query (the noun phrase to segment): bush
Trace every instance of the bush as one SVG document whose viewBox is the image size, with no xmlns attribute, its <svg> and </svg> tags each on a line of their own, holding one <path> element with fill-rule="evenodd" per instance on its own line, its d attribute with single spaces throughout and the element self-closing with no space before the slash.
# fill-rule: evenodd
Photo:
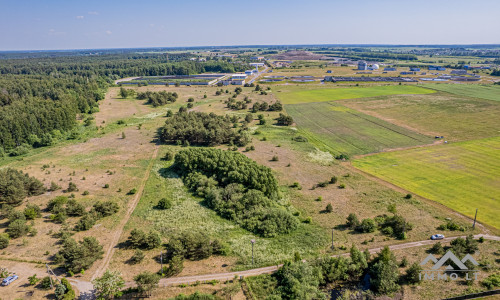
<svg viewBox="0 0 500 300">
<path fill-rule="evenodd" d="M 118 212 L 119 211 L 119 207 L 117 203 L 113 201 L 99 201 L 93 205 L 92 211 L 93 213 L 94 211 L 98 218 L 101 218 L 109 216 L 114 214 Z"/>
<path fill-rule="evenodd" d="M 325 211 L 329 213 L 333 212 L 333 207 L 330 202 L 326 207 Z"/>
<path fill-rule="evenodd" d="M 8 247 L 9 243 L 9 236 L 6 234 L 0 234 L 0 249 L 6 249 L 4 248 Z"/>
<path fill-rule="evenodd" d="M 135 188 L 131 189 L 127 194 L 128 195 L 133 195 L 137 193 L 137 189 Z"/>
<path fill-rule="evenodd" d="M 445 253 L 445 251 L 441 243 L 440 242 L 436 242 L 429 250 L 429 252 L 433 254 L 441 255 Z"/>
<path fill-rule="evenodd" d="M 170 239 L 168 246 L 169 254 L 173 257 L 182 257 L 191 260 L 199 260 L 204 259 L 209 257 L 213 254 L 221 254 L 223 247 L 218 240 L 211 241 L 207 235 L 201 233 L 195 232 L 185 232 Z"/>
<path fill-rule="evenodd" d="M 292 117 L 290 116 L 285 115 L 280 113 L 279 117 L 277 119 L 277 123 L 278 125 L 287 126 L 294 124 L 292 123 L 294 122 Z"/>
<path fill-rule="evenodd" d="M 28 276 L 29 284 L 33 286 L 37 284 L 40 280 L 39 277 L 38 279 L 36 274 L 33 275 L 29 277 Z"/>
<path fill-rule="evenodd" d="M 160 199 L 157 205 L 157 208 L 160 209 L 170 209 L 172 207 L 172 203 L 169 199 L 165 198 L 161 198 L 163 199 Z"/>
<path fill-rule="evenodd" d="M 69 182 L 68 187 L 66 190 L 66 192 L 74 192 L 78 191 L 78 189 L 75 183 L 71 182 Z"/>
<path fill-rule="evenodd" d="M 422 271 L 422 267 L 417 263 L 413 263 L 406 271 L 405 278 L 408 283 L 412 284 L 416 284 L 420 282 L 420 275 Z"/>
<path fill-rule="evenodd" d="M 352 213 L 351 212 L 347 218 L 346 225 L 346 226 L 351 229 L 356 229 L 359 225 L 360 223 L 356 214 Z"/>
<path fill-rule="evenodd" d="M 137 264 L 143 261 L 145 257 L 144 252 L 138 249 L 134 252 L 134 253 L 132 257 L 130 258 L 130 262 L 133 264 Z"/>
<path fill-rule="evenodd" d="M 295 136 L 297 137 L 293 137 L 292 140 L 298 142 L 308 142 L 308 139 L 306 137 L 300 136 Z"/>
<path fill-rule="evenodd" d="M 18 238 L 27 234 L 29 230 L 29 226 L 27 225 L 25 220 L 15 220 L 8 225 L 7 232 L 10 238 L 14 238 L 12 239 Z"/>
<path fill-rule="evenodd" d="M 151 231 L 147 234 L 141 230 L 137 229 L 133 229 L 130 234 L 128 241 L 129 245 L 133 248 L 140 249 L 148 249 L 148 250 L 156 248 L 161 245 L 161 236 L 157 232 Z"/>
<path fill-rule="evenodd" d="M 75 226 L 74 230 L 77 231 L 85 231 L 91 229 L 94 225 L 96 221 L 96 216 L 93 214 L 89 214 L 86 214 L 81 218 L 80 219 Z"/>
<path fill-rule="evenodd" d="M 377 226 L 374 220 L 372 219 L 366 218 L 368 219 L 363 219 L 359 225 L 360 226 L 357 226 L 356 230 L 363 233 L 368 233 L 373 232 L 376 230 Z"/>
<path fill-rule="evenodd" d="M 34 204 L 28 204 L 24 210 L 24 214 L 27 220 L 35 220 L 33 219 L 37 218 L 41 217 L 41 210 L 39 206 Z"/>
<path fill-rule="evenodd" d="M 409 193 L 405 195 L 405 199 L 411 199 L 412 198 L 412 194 L 409 194 Z"/>
<path fill-rule="evenodd" d="M 167 151 L 164 156 L 164 160 L 167 161 L 171 161 L 172 159 L 173 161 L 174 155 L 171 151 Z"/>
<path fill-rule="evenodd" d="M 51 287 L 51 281 L 50 277 L 46 276 L 47 277 L 42 278 L 40 282 L 40 287 L 45 290 L 49 290 Z"/>
<path fill-rule="evenodd" d="M 2 202 L 11 205 L 19 205 L 26 197 L 39 195 L 45 192 L 46 190 L 42 183 L 37 179 L 14 169 L 9 168 L 5 168 L 0 170 L 0 203 Z"/>
<path fill-rule="evenodd" d="M 279 160 L 278 156 L 273 156 L 271 160 L 272 161 L 278 161 Z"/>
<path fill-rule="evenodd" d="M 72 216 L 82 216 L 86 213 L 85 208 L 81 203 L 79 203 L 74 199 L 69 199 L 66 204 L 66 206 L 65 211 L 67 215 Z"/>
<path fill-rule="evenodd" d="M 481 284 L 485 287 L 490 290 L 500 287 L 500 273 L 495 273 L 497 274 L 492 274 L 490 275 L 481 282 Z"/>
<path fill-rule="evenodd" d="M 91 267 L 96 260 L 101 259 L 104 253 L 103 248 L 99 243 L 94 237 L 84 237 L 82 241 L 76 242 L 74 239 L 70 238 L 63 240 L 63 246 L 59 253 L 64 259 L 64 265 L 67 270 L 71 272 L 76 273 L 87 269 Z"/>
</svg>

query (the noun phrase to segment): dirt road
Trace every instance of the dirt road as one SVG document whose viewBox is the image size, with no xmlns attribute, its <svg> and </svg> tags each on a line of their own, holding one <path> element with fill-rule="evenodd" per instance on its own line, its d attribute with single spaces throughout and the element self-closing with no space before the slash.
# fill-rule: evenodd
<svg viewBox="0 0 500 300">
<path fill-rule="evenodd" d="M 145 185 L 149 176 L 156 157 L 158 153 L 159 148 L 158 145 L 154 151 L 144 176 L 132 202 L 130 203 L 126 214 L 121 221 L 117 229 L 113 235 L 111 242 L 107 250 L 103 259 L 100 263 L 100 265 L 92 276 L 92 280 L 102 275 L 105 271 L 109 265 L 111 259 L 116 249 L 116 247 L 123 232 L 124 227 L 128 221 L 142 195 Z"/>
</svg>

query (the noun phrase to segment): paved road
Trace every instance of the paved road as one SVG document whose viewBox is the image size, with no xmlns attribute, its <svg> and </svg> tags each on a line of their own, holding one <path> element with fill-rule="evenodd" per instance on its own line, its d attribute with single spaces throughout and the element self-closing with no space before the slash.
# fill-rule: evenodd
<svg viewBox="0 0 500 300">
<path fill-rule="evenodd" d="M 249 84 L 253 83 L 259 76 L 260 78 L 260 74 L 261 75 L 268 72 L 269 68 L 266 64 L 265 66 L 265 68 L 262 72 L 258 72 L 248 83 Z"/>
</svg>

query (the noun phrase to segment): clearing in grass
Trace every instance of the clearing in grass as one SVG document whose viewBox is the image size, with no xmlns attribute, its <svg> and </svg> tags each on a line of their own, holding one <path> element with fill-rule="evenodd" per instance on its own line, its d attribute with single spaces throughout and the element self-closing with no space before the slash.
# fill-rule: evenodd
<svg viewBox="0 0 500 300">
<path fill-rule="evenodd" d="M 377 152 L 387 149 L 403 147 L 409 147 L 424 144 L 428 144 L 432 142 L 432 138 L 423 135 L 410 130 L 373 117 L 334 103 L 320 102 L 322 103 L 313 103 L 290 105 L 287 106 L 287 111 L 294 119 L 299 129 L 305 133 L 311 140 L 315 144 L 321 148 L 325 148 L 335 154 L 341 154 L 356 155 Z"/>
<path fill-rule="evenodd" d="M 345 99 L 349 99 L 381 96 L 390 95 L 426 94 L 434 93 L 435 91 L 411 85 L 391 85 L 387 86 L 354 87 L 348 88 L 319 89 L 292 91 L 294 92 L 285 92 L 278 94 L 279 99 L 286 104 L 290 104 L 331 101 Z"/>
<path fill-rule="evenodd" d="M 353 163 L 355 167 L 374 175 L 414 193 L 445 205 L 469 217 L 474 217 L 475 209 L 479 209 L 478 220 L 499 229 L 500 202 L 498 198 L 500 191 L 500 181 L 498 175 L 500 171 L 500 137 L 486 139 L 433 146 L 378 154 L 357 159 Z"/>
</svg>

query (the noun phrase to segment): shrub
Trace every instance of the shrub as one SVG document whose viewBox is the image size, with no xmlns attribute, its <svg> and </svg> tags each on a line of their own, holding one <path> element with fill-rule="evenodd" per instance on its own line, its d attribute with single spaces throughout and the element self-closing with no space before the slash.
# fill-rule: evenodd
<svg viewBox="0 0 500 300">
<path fill-rule="evenodd" d="M 117 203 L 113 201 L 99 201 L 93 205 L 92 212 L 95 212 L 98 218 L 101 218 L 109 216 L 114 214 L 118 212 L 119 211 L 119 207 Z"/>
<path fill-rule="evenodd" d="M 33 286 L 37 284 L 40 280 L 39 277 L 38 279 L 36 274 L 33 275 L 29 277 L 28 276 L 29 284 Z"/>
<path fill-rule="evenodd" d="M 308 139 L 306 137 L 300 136 L 295 136 L 297 137 L 293 137 L 292 140 L 298 142 L 308 142 Z"/>
<path fill-rule="evenodd" d="M 59 253 L 64 259 L 64 265 L 67 270 L 76 273 L 87 269 L 91 267 L 96 260 L 101 259 L 104 252 L 102 247 L 97 240 L 93 237 L 84 237 L 82 241 L 77 242 L 71 238 L 66 238 L 63 242 L 63 246 Z"/>
<path fill-rule="evenodd" d="M 170 209 L 172 206 L 172 201 L 166 198 L 161 198 L 163 199 L 160 199 L 157 205 L 157 208 L 162 209 Z"/>
<path fill-rule="evenodd" d="M 72 216 L 81 216 L 85 214 L 85 207 L 80 203 L 79 203 L 74 199 L 69 199 L 66 204 L 66 206 L 65 211 L 67 215 Z"/>
<path fill-rule="evenodd" d="M 439 242 L 438 242 L 434 244 L 429 250 L 430 253 L 440 255 L 444 254 L 445 251 L 441 243 Z"/>
<path fill-rule="evenodd" d="M 273 156 L 271 160 L 272 161 L 278 161 L 279 159 L 279 157 L 277 156 Z"/>
<path fill-rule="evenodd" d="M 326 207 L 326 212 L 330 213 L 333 212 L 333 207 L 330 202 Z"/>
<path fill-rule="evenodd" d="M 341 184 L 337 187 L 340 189 L 344 189 L 345 188 L 345 184 Z"/>
<path fill-rule="evenodd" d="M 26 219 L 31 220 L 41 217 L 41 210 L 39 206 L 34 204 L 28 204 L 24 210 L 24 214 L 26 218 Z"/>
<path fill-rule="evenodd" d="M 9 236 L 6 234 L 0 234 L 0 249 L 6 249 L 4 248 L 8 247 L 9 243 Z"/>
<path fill-rule="evenodd" d="M 133 255 L 130 259 L 130 262 L 133 264 L 137 264 L 143 261 L 145 257 L 144 252 L 138 249 L 137 248 Z"/>
<path fill-rule="evenodd" d="M 93 214 L 87 213 L 89 214 L 85 214 L 76 224 L 74 230 L 77 231 L 85 231 L 91 229 L 94 225 L 96 221 L 96 216 Z"/>
<path fill-rule="evenodd" d="M 45 276 L 47 277 L 42 278 L 40 282 L 40 287 L 45 290 L 49 290 L 51 287 L 51 282 L 52 282 L 50 278 L 51 277 Z"/>
<path fill-rule="evenodd" d="M 78 191 L 78 189 L 75 183 L 71 182 L 69 182 L 68 187 L 66 191 L 67 192 L 74 192 Z"/>
<path fill-rule="evenodd" d="M 29 229 L 28 225 L 27 225 L 25 220 L 19 220 L 21 219 L 13 221 L 9 224 L 7 228 L 7 232 L 10 238 L 14 238 L 12 239 L 18 238 L 27 234 Z"/>
<path fill-rule="evenodd" d="M 133 195 L 137 193 L 137 189 L 135 188 L 131 189 L 127 194 L 128 195 Z"/>
<path fill-rule="evenodd" d="M 408 283 L 412 284 L 416 284 L 420 282 L 420 275 L 422 271 L 422 267 L 417 263 L 413 263 L 406 271 L 405 278 Z"/>
<path fill-rule="evenodd" d="M 50 186 L 49 191 L 55 191 L 61 189 L 61 186 L 57 185 L 56 183 L 52 181 Z"/>
<path fill-rule="evenodd" d="M 356 230 L 363 233 L 368 233 L 373 232 L 376 230 L 377 226 L 374 220 L 372 219 L 366 218 L 368 219 L 363 219 L 359 225 L 360 226 L 357 226 Z"/>
<path fill-rule="evenodd" d="M 336 176 L 332 176 L 329 183 L 332 184 L 336 184 L 338 180 Z"/>
<path fill-rule="evenodd" d="M 45 192 L 46 190 L 42 183 L 34 177 L 30 177 L 29 175 L 17 170 L 10 168 L 6 168 L 4 169 L 0 169 L 0 201 L 10 205 L 18 205 L 28 196 L 32 196 L 39 195 Z"/>
<path fill-rule="evenodd" d="M 141 230 L 137 229 L 133 229 L 128 239 L 128 243 L 132 248 L 149 249 L 153 249 L 159 247 L 161 243 L 161 236 L 157 232 L 151 231 L 147 234 Z"/>
<path fill-rule="evenodd" d="M 409 194 L 409 193 L 405 195 L 405 199 L 411 199 L 412 198 L 412 194 Z"/>
<path fill-rule="evenodd" d="M 105 188 L 107 188 L 105 189 L 109 188 L 109 184 L 106 184 L 102 187 Z"/>
<path fill-rule="evenodd" d="M 352 213 L 351 212 L 347 218 L 346 226 L 351 229 L 356 229 L 359 225 L 360 223 L 356 214 Z"/>
<path fill-rule="evenodd" d="M 497 274 L 492 274 L 490 275 L 481 282 L 481 284 L 485 287 L 490 290 L 500 287 L 500 273 L 495 273 Z"/>
<path fill-rule="evenodd" d="M 172 159 L 173 161 L 174 155 L 171 151 L 167 151 L 164 156 L 164 160 L 167 161 L 171 161 Z"/>
</svg>

